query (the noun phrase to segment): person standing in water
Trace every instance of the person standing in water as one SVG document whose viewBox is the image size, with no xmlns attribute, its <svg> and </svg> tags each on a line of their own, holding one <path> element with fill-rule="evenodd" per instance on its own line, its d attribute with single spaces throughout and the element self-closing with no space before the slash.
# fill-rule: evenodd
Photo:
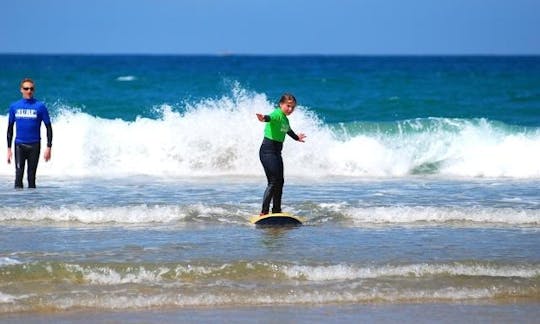
<svg viewBox="0 0 540 324">
<path fill-rule="evenodd" d="M 20 90 L 23 98 L 15 102 L 10 105 L 9 110 L 7 137 L 7 162 L 11 164 L 12 154 L 13 127 L 16 122 L 15 151 L 15 167 L 16 171 L 15 184 L 15 188 L 23 188 L 23 180 L 25 164 L 28 162 L 27 174 L 28 184 L 28 188 L 35 188 L 36 174 L 39 158 L 41 141 L 40 132 L 41 123 L 45 123 L 47 136 L 47 147 L 44 153 L 44 160 L 49 161 L 51 157 L 52 137 L 52 127 L 48 111 L 44 103 L 36 100 L 33 96 L 35 88 L 34 80 L 26 78 L 20 84 Z"/>
<path fill-rule="evenodd" d="M 260 216 L 268 214 L 270 209 L 270 204 L 272 201 L 272 213 L 281 213 L 281 201 L 284 182 L 284 168 L 281 153 L 285 136 L 288 135 L 296 141 L 303 142 L 306 136 L 303 133 L 295 134 L 291 128 L 287 116 L 293 113 L 297 103 L 296 98 L 291 94 L 285 92 L 280 99 L 278 107 L 268 115 L 257 113 L 256 115 L 259 121 L 266 122 L 264 133 L 264 138 L 260 148 L 259 155 L 262 164 L 268 181 L 267 187 L 264 194 Z"/>
</svg>

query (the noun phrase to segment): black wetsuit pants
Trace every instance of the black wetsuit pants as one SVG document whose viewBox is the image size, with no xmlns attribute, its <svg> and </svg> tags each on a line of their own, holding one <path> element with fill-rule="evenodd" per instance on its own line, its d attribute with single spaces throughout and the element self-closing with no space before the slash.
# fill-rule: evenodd
<svg viewBox="0 0 540 324">
<path fill-rule="evenodd" d="M 15 144 L 15 163 L 16 169 L 15 188 L 23 188 L 23 182 L 24 170 L 26 162 L 28 162 L 27 174 L 28 184 L 28 188 L 36 188 L 36 172 L 39 160 L 40 150 L 40 143 L 26 144 Z"/>
<path fill-rule="evenodd" d="M 281 213 L 281 201 L 284 182 L 284 171 L 283 162 L 281 154 L 283 143 L 264 138 L 263 142 L 260 148 L 259 154 L 267 179 L 268 184 L 264 194 L 261 213 L 265 214 L 269 213 L 270 203 L 271 201 L 273 204 L 272 209 L 272 213 Z"/>
</svg>

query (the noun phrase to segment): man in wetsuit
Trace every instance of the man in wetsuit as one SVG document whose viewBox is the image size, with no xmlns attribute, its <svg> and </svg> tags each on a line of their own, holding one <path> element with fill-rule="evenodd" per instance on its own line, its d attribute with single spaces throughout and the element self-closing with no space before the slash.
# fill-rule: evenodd
<svg viewBox="0 0 540 324">
<path fill-rule="evenodd" d="M 270 207 L 272 201 L 272 213 L 281 213 L 281 201 L 284 182 L 284 177 L 283 162 L 281 153 L 286 134 L 297 141 L 304 142 L 305 136 L 303 133 L 295 134 L 290 127 L 287 116 L 293 113 L 296 106 L 296 98 L 291 94 L 286 93 L 280 98 L 279 105 L 270 115 L 256 114 L 259 121 L 268 123 L 265 125 L 264 138 L 260 148 L 259 154 L 267 179 L 267 187 L 264 193 L 262 207 L 260 215 L 265 215 L 269 213 Z"/>
<path fill-rule="evenodd" d="M 15 151 L 15 165 L 16 171 L 15 184 L 15 188 L 23 188 L 23 180 L 25 164 L 28 162 L 27 174 L 28 184 L 28 188 L 35 188 L 36 172 L 38 164 L 40 151 L 40 129 L 42 121 L 45 124 L 47 132 L 47 147 L 44 153 L 44 160 L 49 161 L 51 157 L 52 137 L 52 127 L 48 111 L 45 104 L 33 98 L 35 87 L 34 81 L 30 79 L 24 79 L 20 84 L 20 90 L 22 94 L 22 99 L 10 104 L 9 111 L 7 137 L 8 150 L 7 151 L 7 162 L 11 164 L 12 152 L 13 127 L 16 122 Z"/>
</svg>

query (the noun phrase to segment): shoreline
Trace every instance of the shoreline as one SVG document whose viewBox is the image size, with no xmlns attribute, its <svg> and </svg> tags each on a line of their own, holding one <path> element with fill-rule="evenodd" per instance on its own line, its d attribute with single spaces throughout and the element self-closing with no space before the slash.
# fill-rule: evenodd
<svg viewBox="0 0 540 324">
<path fill-rule="evenodd" d="M 0 321 L 12 323 L 41 323 L 45 322 L 64 323 L 93 323 L 98 322 L 117 323 L 131 323 L 196 322 L 233 322 L 237 323 L 250 322 L 274 323 L 283 321 L 299 323 L 318 322 L 391 322 L 410 323 L 433 322 L 451 323 L 456 321 L 463 322 L 479 322 L 500 323 L 507 322 L 534 323 L 540 315 L 540 304 L 532 302 L 498 303 L 473 302 L 471 303 L 379 303 L 336 305 L 274 306 L 238 307 L 201 307 L 152 309 L 144 310 L 103 311 L 73 310 L 62 312 L 40 312 L 4 314 L 0 315 Z"/>
</svg>

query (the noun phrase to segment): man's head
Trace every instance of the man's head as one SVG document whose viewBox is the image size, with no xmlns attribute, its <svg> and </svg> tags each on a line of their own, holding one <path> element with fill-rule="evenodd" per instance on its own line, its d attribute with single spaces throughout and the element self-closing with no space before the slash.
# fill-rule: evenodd
<svg viewBox="0 0 540 324">
<path fill-rule="evenodd" d="M 26 78 L 21 81 L 20 86 L 20 90 L 24 99 L 29 99 L 33 98 L 34 91 L 35 89 L 35 85 L 33 80 L 29 78 Z"/>
</svg>

